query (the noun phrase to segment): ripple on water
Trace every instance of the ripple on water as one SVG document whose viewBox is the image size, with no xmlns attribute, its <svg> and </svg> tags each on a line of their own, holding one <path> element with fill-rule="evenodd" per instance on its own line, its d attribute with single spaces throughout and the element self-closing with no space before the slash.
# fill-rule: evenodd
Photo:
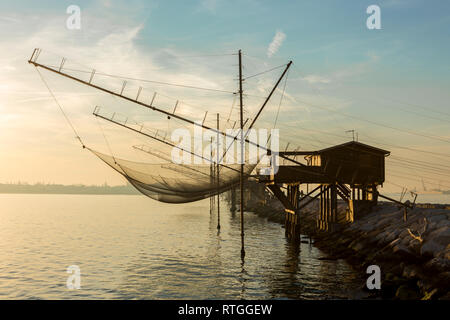
<svg viewBox="0 0 450 320">
<path fill-rule="evenodd" d="M 207 201 L 184 205 L 167 205 L 139 196 L 33 195 L 0 195 L 2 206 L 0 230 L 4 241 L 0 246 L 0 298 L 9 299 L 258 299 L 309 299 L 346 298 L 345 292 L 360 287 L 364 280 L 343 261 L 318 260 L 323 254 L 310 244 L 302 243 L 299 248 L 288 243 L 284 236 L 284 229 L 279 225 L 260 218 L 250 213 L 246 214 L 246 260 L 243 266 L 240 259 L 240 225 L 239 214 L 234 215 L 225 211 L 226 203 L 222 203 L 221 232 L 217 233 L 215 215 L 210 215 Z M 71 265 L 78 265 L 81 270 L 81 290 L 70 290 L 66 289 L 67 269 Z"/>
</svg>

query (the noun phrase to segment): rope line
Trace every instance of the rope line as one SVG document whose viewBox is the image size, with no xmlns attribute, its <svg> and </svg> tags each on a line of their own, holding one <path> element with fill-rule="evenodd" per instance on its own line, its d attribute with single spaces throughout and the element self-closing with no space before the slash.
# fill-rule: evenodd
<svg viewBox="0 0 450 320">
<path fill-rule="evenodd" d="M 273 126 L 274 130 L 277 123 L 281 106 L 285 93 L 285 91 L 289 74 L 289 69 L 288 71 L 285 78 L 282 94 L 281 95 L 279 104 L 277 112 L 274 123 L 274 128 Z"/>
<path fill-rule="evenodd" d="M 236 92 L 225 90 L 209 88 L 202 87 L 182 84 L 172 83 L 160 81 L 137 78 L 123 76 L 110 74 L 96 71 L 95 75 L 97 75 L 104 76 L 113 78 L 129 80 L 142 82 L 153 83 L 157 84 L 164 85 L 194 89 L 201 90 L 217 92 L 232 94 L 236 94 Z M 64 70 L 83 73 L 92 73 L 92 71 L 81 70 L 77 69 L 69 68 L 64 68 Z M 48 67 L 57 68 L 57 66 L 48 65 Z"/>
<path fill-rule="evenodd" d="M 85 148 L 85 146 L 81 138 L 73 125 L 62 107 L 58 101 L 56 97 L 50 88 L 48 84 L 40 72 L 37 67 L 35 68 L 39 75 L 42 81 L 47 88 L 53 99 L 58 106 L 64 117 L 69 125 L 72 129 L 74 133 L 77 140 L 79 140 L 79 141 L 83 148 Z"/>
<path fill-rule="evenodd" d="M 105 141 L 108 149 L 112 158 L 113 158 L 115 164 L 117 164 L 116 160 L 112 151 L 112 149 L 107 138 L 105 134 L 102 126 L 98 119 L 98 117 L 95 117 L 97 123 L 99 127 Z"/>
<path fill-rule="evenodd" d="M 450 143 L 450 140 L 442 137 L 424 134 L 424 133 L 417 132 L 406 129 L 399 128 L 382 123 L 375 121 L 370 120 L 360 117 L 351 115 L 347 113 L 341 112 L 322 106 L 315 104 L 310 103 L 306 101 L 298 99 L 295 99 L 298 101 L 310 106 L 325 110 L 334 113 L 340 114 L 346 117 L 354 119 L 359 121 L 363 121 L 371 124 L 397 131 L 426 138 L 440 141 L 448 143 Z"/>
<path fill-rule="evenodd" d="M 278 66 L 265 71 L 260 72 L 250 76 L 246 77 L 243 79 L 244 81 L 249 79 L 263 74 L 268 73 L 275 70 L 285 66 L 288 64 L 284 64 L 279 66 Z"/>
</svg>

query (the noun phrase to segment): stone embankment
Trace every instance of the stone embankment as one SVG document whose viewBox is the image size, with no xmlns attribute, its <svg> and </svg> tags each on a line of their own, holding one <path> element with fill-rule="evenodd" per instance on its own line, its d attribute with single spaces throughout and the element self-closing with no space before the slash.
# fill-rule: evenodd
<svg viewBox="0 0 450 320">
<path fill-rule="evenodd" d="M 381 268 L 382 278 L 381 290 L 372 296 L 388 299 L 450 299 L 450 211 L 448 206 L 438 205 L 428 205 L 408 210 L 406 222 L 404 219 L 404 208 L 393 204 L 380 202 L 372 211 L 357 219 L 352 223 L 341 223 L 335 231 L 331 232 L 317 231 L 316 226 L 316 221 L 318 214 L 318 202 L 314 202 L 301 212 L 301 233 L 310 236 L 314 241 L 315 245 L 328 254 L 330 259 L 345 259 L 353 266 L 364 271 L 370 265 L 377 265 Z M 276 199 L 272 199 L 263 204 L 257 201 L 250 201 L 247 205 L 247 210 L 251 211 L 272 221 L 284 224 L 284 210 Z M 340 208 L 340 217 L 345 216 L 345 210 L 343 204 Z"/>
</svg>

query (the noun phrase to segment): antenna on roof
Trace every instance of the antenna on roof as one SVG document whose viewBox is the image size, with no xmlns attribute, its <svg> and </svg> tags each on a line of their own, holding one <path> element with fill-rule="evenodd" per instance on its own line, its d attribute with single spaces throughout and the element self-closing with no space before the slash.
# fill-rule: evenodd
<svg viewBox="0 0 450 320">
<path fill-rule="evenodd" d="M 352 135 L 352 140 L 355 141 L 355 132 L 356 134 L 356 141 L 358 141 L 358 134 L 353 128 L 352 130 L 348 130 L 344 132 L 346 133 L 350 133 L 351 131 Z"/>
</svg>

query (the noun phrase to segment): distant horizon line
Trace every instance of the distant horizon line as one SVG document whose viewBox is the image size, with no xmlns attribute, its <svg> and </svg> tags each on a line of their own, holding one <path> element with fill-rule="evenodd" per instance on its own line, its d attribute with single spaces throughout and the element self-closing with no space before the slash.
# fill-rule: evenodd
<svg viewBox="0 0 450 320">
<path fill-rule="evenodd" d="M 0 194 L 126 194 L 130 195 L 141 194 L 130 184 L 111 186 L 107 185 L 106 183 L 102 185 L 86 185 L 80 184 L 74 185 L 52 184 L 34 183 L 36 184 L 22 183 L 0 183 Z"/>
<path fill-rule="evenodd" d="M 41 182 L 36 182 L 32 183 L 28 182 L 16 181 L 18 182 L 0 182 L 0 185 L 8 185 L 35 186 L 76 186 L 97 187 L 120 187 L 133 186 L 129 183 L 113 185 L 110 185 L 106 182 L 102 184 L 93 184 L 73 183 L 69 184 L 59 183 L 47 182 L 49 183 Z"/>
</svg>

